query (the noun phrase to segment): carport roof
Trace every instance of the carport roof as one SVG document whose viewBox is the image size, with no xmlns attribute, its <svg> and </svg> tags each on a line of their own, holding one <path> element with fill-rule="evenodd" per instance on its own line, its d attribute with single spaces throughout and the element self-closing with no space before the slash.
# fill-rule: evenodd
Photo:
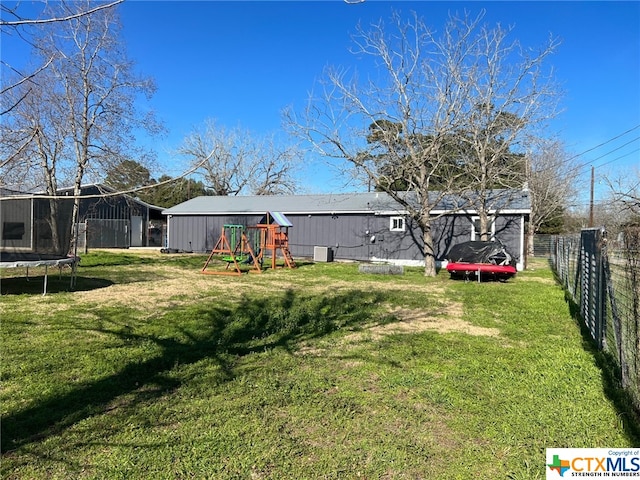
<svg viewBox="0 0 640 480">
<path fill-rule="evenodd" d="M 314 195 L 232 196 L 200 196 L 164 210 L 164 215 L 213 215 L 236 214 L 263 214 L 268 211 L 274 211 L 286 214 L 305 214 L 364 213 L 368 212 L 405 214 L 406 209 L 385 193 L 379 192 L 362 193 L 319 194 Z M 497 208 L 504 212 L 519 213 L 530 213 L 530 201 L 528 192 L 520 190 L 511 191 L 496 191 L 492 193 L 494 206 L 492 210 Z M 433 213 L 460 210 L 464 204 L 460 196 L 448 195 L 441 199 Z M 415 199 L 415 195 L 410 192 L 406 194 Z M 463 209 L 468 212 L 473 209 Z"/>
</svg>

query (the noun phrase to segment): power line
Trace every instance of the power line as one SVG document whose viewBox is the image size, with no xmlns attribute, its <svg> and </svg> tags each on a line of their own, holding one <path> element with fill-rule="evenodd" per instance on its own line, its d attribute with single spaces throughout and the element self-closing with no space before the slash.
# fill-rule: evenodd
<svg viewBox="0 0 640 480">
<path fill-rule="evenodd" d="M 567 162 L 573 160 L 601 147 L 639 128 L 640 128 L 640 123 L 626 131 L 601 143 L 582 152 L 573 156 L 566 160 Z M 638 139 L 636 138 L 634 141 Z"/>
<path fill-rule="evenodd" d="M 621 159 L 631 155 L 639 151 L 640 151 L 640 147 L 639 147 L 623 155 L 619 156 L 600 165 L 599 165 L 595 167 L 600 168 Z M 601 156 L 597 159 L 602 158 Z M 613 152 L 608 152 L 610 153 L 614 152 L 612 151 Z"/>
<path fill-rule="evenodd" d="M 570 169 L 569 173 L 572 172 L 581 170 L 586 167 L 591 165 L 596 161 L 603 158 L 640 139 L 640 135 L 624 144 L 594 159 L 590 159 L 581 163 Z M 562 163 L 567 163 L 585 154 L 603 146 L 639 128 L 640 128 L 640 124 L 606 141 L 579 154 L 573 156 L 563 161 Z M 639 149 L 633 151 L 602 164 L 598 166 L 599 168 L 631 154 Z"/>
<path fill-rule="evenodd" d="M 592 164 L 597 161 L 627 146 L 640 139 L 640 135 L 630 141 L 594 159 L 591 159 L 590 163 Z M 609 163 L 611 163 L 615 160 L 611 160 L 597 167 L 601 167 Z"/>
<path fill-rule="evenodd" d="M 578 172 L 588 166 L 592 165 L 594 161 L 601 159 L 608 155 L 640 139 L 640 136 L 635 138 L 621 146 L 610 151 L 598 157 L 594 160 L 592 159 L 583 162 L 571 167 L 568 164 L 574 160 L 586 154 L 612 142 L 640 128 L 640 124 L 637 125 L 627 130 L 584 151 L 562 160 L 560 160 L 553 166 L 549 166 L 537 172 L 538 173 L 560 167 L 562 165 L 566 165 L 570 168 L 565 173 L 568 175 Z M 599 168 L 611 163 L 634 153 L 639 150 L 637 149 L 633 151 L 609 161 L 597 167 Z"/>
</svg>

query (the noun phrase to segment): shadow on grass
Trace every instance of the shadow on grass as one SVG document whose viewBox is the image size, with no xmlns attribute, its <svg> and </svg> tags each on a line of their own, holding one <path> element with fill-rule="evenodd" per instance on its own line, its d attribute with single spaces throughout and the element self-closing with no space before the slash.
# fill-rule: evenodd
<svg viewBox="0 0 640 480">
<path fill-rule="evenodd" d="M 71 280 L 68 275 L 59 276 L 56 274 L 48 276 L 46 294 L 54 294 L 63 292 L 82 291 L 88 291 L 108 287 L 115 283 L 111 280 L 99 278 L 82 277 L 80 276 L 76 277 L 76 284 L 72 289 L 71 284 Z M 29 277 L 17 277 L 3 278 L 0 283 L 0 291 L 2 295 L 18 295 L 23 294 L 38 295 L 42 295 L 44 290 L 44 275 Z"/>
<path fill-rule="evenodd" d="M 580 306 L 572 299 L 570 294 L 565 291 L 565 298 L 571 315 L 581 331 L 583 348 L 592 355 L 601 372 L 604 393 L 611 401 L 616 409 L 625 433 L 633 445 L 640 445 L 640 413 L 636 411 L 630 394 L 620 385 L 622 376 L 616 359 L 608 352 L 599 350 L 596 343 L 593 339 L 590 330 L 582 319 L 580 312 Z M 561 284 L 559 278 L 555 279 Z"/>
<path fill-rule="evenodd" d="M 100 319 L 98 327 L 88 328 L 79 323 L 71 327 L 81 335 L 83 331 L 115 336 L 127 344 L 136 345 L 151 342 L 161 350 L 159 354 L 147 360 L 132 359 L 116 373 L 108 377 L 79 386 L 68 393 L 40 400 L 24 410 L 6 415 L 1 422 L 1 445 L 3 454 L 59 433 L 88 417 L 108 412 L 122 395 L 134 396 L 130 406 L 150 401 L 179 387 L 182 382 L 169 374 L 178 365 L 193 364 L 205 359 L 213 359 L 222 371 L 221 382 L 234 379 L 233 366 L 238 357 L 254 352 L 260 352 L 277 347 L 292 350 L 299 341 L 324 335 L 337 329 L 369 322 L 380 299 L 376 292 L 351 291 L 329 296 L 302 296 L 288 290 L 268 298 L 244 298 L 236 307 L 228 308 L 213 303 L 191 306 L 169 312 L 154 321 L 154 327 L 161 326 L 165 330 L 160 334 L 141 333 L 127 324 L 126 315 L 119 315 L 110 308 L 93 311 Z"/>
<path fill-rule="evenodd" d="M 553 260 L 549 258 L 547 262 L 557 284 L 563 288 L 565 300 L 568 306 L 570 314 L 580 329 L 583 341 L 583 348 L 593 356 L 596 363 L 602 373 L 602 380 L 604 393 L 612 402 L 617 411 L 625 432 L 634 445 L 640 444 L 640 413 L 634 408 L 634 404 L 630 394 L 622 387 L 621 380 L 622 376 L 617 360 L 609 353 L 598 349 L 596 342 L 593 338 L 589 329 L 582 318 L 579 305 L 573 298 L 555 269 Z"/>
<path fill-rule="evenodd" d="M 576 303 L 567 289 L 562 279 L 555 270 L 553 261 L 550 257 L 547 262 L 557 284 L 564 289 L 565 300 L 568 306 L 570 314 L 580 329 L 583 341 L 583 348 L 592 355 L 602 374 L 603 389 L 606 396 L 610 399 L 617 411 L 625 432 L 634 446 L 640 444 L 640 413 L 635 409 L 633 400 L 629 392 L 622 387 L 621 380 L 622 376 L 617 360 L 608 352 L 599 350 L 596 343 L 582 317 L 580 311 L 580 305 Z"/>
</svg>

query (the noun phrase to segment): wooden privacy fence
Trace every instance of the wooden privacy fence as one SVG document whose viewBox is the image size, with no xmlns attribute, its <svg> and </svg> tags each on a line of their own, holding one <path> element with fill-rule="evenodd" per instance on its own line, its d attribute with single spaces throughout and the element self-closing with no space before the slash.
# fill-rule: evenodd
<svg viewBox="0 0 640 480">
<path fill-rule="evenodd" d="M 609 242 L 605 228 L 585 229 L 578 235 L 554 237 L 552 241 L 551 261 L 557 275 L 571 299 L 579 309 L 580 316 L 599 349 L 608 353 L 616 364 L 622 387 L 628 392 L 636 410 L 640 412 L 640 230 L 637 226 L 623 230 L 616 242 Z"/>
</svg>

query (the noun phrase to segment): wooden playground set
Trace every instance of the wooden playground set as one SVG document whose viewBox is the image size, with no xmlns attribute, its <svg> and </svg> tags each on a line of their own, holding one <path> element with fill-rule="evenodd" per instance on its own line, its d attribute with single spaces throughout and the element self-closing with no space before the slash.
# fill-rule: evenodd
<svg viewBox="0 0 640 480">
<path fill-rule="evenodd" d="M 242 266 L 249 266 L 249 273 L 262 273 L 265 256 L 271 256 L 271 269 L 278 269 L 277 260 L 279 253 L 284 261 L 283 267 L 296 268 L 294 260 L 290 253 L 288 239 L 288 228 L 292 226 L 290 222 L 281 212 L 268 212 L 257 225 L 247 227 L 235 224 L 224 224 L 220 236 L 203 267 L 200 273 L 216 275 L 233 275 L 238 276 L 244 273 Z M 226 264 L 226 268 L 222 270 L 209 269 L 212 259 L 218 255 Z"/>
</svg>

